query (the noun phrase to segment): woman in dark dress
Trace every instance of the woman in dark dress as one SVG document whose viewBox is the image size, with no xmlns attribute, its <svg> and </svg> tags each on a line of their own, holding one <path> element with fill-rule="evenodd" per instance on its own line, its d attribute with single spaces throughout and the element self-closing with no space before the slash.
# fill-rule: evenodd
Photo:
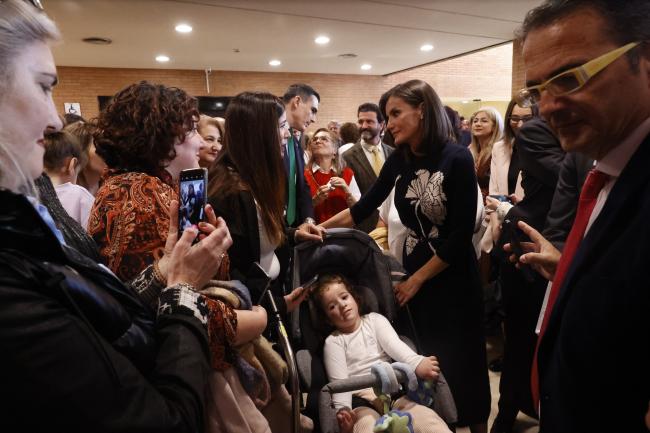
<svg viewBox="0 0 650 433">
<path fill-rule="evenodd" d="M 387 128 L 393 137 L 398 150 L 387 159 L 375 184 L 352 208 L 343 211 L 324 223 L 323 227 L 352 227 L 355 221 L 361 221 L 380 205 L 395 186 L 395 202 L 400 218 L 408 230 L 404 248 L 404 265 L 411 275 L 409 279 L 397 286 L 395 293 L 400 306 L 410 301 L 410 308 L 425 353 L 437 356 L 453 394 L 458 409 L 459 425 L 469 425 L 472 433 L 485 432 L 490 408 L 490 396 L 482 322 L 482 301 L 477 264 L 471 241 L 476 213 L 476 178 L 473 159 L 467 148 L 457 145 L 451 140 L 452 128 L 439 99 L 431 86 L 421 80 L 412 80 L 396 86 L 382 96 L 380 106 L 388 121 Z"/>
</svg>

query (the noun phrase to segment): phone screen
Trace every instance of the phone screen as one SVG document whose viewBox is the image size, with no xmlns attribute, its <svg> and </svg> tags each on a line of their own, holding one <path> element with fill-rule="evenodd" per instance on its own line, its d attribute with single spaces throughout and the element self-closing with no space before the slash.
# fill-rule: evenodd
<svg viewBox="0 0 650 433">
<path fill-rule="evenodd" d="M 179 218 L 179 237 L 185 228 L 198 225 L 198 223 L 205 220 L 205 209 L 207 189 L 207 170 L 203 168 L 198 169 L 193 169 L 183 170 L 180 175 Z"/>
</svg>

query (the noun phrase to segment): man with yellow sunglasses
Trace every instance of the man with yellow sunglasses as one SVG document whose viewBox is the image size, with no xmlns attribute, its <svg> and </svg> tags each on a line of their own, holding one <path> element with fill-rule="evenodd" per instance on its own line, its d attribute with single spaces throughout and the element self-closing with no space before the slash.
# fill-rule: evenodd
<svg viewBox="0 0 650 433">
<path fill-rule="evenodd" d="M 521 30 L 527 87 L 516 94 L 520 106 L 537 103 L 541 116 L 545 118 L 567 152 L 579 152 L 597 161 L 583 186 L 574 223 L 562 252 L 558 251 L 535 230 L 523 223 L 518 224 L 532 242 L 522 243 L 523 253 L 518 259 L 520 266 L 531 266 L 551 281 L 546 307 L 540 316 L 540 335 L 531 379 L 534 397 L 540 404 L 540 432 L 648 432 L 644 420 L 650 399 L 650 42 L 650 0 L 546 0 L 543 4 L 528 13 Z"/>
</svg>

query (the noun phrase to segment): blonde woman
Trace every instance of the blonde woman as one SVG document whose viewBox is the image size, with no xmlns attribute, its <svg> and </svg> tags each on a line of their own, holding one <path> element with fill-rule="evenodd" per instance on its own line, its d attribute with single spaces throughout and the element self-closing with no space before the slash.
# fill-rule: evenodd
<svg viewBox="0 0 650 433">
<path fill-rule="evenodd" d="M 199 134 L 203 139 L 206 145 L 199 150 L 199 165 L 208 169 L 217 157 L 222 148 L 222 138 L 224 134 L 223 126 L 219 120 L 220 119 L 201 114 L 198 124 L 197 126 Z"/>
<path fill-rule="evenodd" d="M 477 178 L 484 199 L 488 195 L 489 189 L 492 148 L 494 144 L 502 138 L 503 132 L 503 119 L 500 113 L 494 107 L 483 107 L 473 114 L 470 120 L 471 128 L 471 142 L 469 147 L 475 162 Z"/>
</svg>

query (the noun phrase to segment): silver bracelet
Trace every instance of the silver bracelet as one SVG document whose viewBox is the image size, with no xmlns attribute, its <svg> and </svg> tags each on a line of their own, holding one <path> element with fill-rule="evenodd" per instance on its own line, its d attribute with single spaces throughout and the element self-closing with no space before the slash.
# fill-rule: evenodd
<svg viewBox="0 0 650 433">
<path fill-rule="evenodd" d="M 316 220 L 315 222 L 314 218 L 308 217 L 306 219 L 305 217 L 304 223 L 316 225 Z"/>
</svg>

